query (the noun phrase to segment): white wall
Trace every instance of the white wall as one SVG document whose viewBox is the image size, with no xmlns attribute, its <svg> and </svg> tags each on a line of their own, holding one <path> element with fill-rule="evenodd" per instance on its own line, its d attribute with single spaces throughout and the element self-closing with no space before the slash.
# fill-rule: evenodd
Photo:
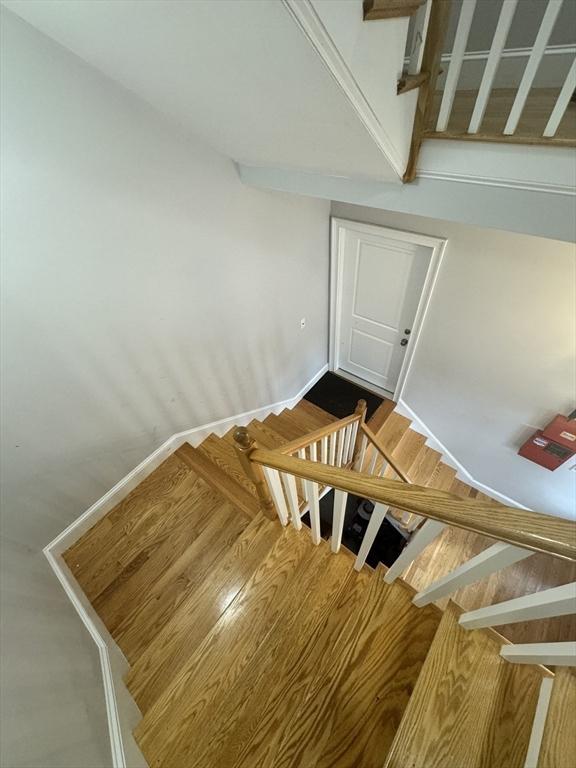
<svg viewBox="0 0 576 768">
<path fill-rule="evenodd" d="M 532 509 L 565 517 L 576 516 L 574 505 L 576 472 L 568 470 L 574 460 L 552 473 L 516 455 L 517 449 L 535 428 L 542 428 L 557 412 L 568 413 L 575 407 L 576 385 L 574 358 L 576 347 L 576 251 L 571 244 L 335 202 L 331 210 L 335 216 L 449 239 L 436 287 L 403 395 L 405 402 L 476 479 Z"/>
<path fill-rule="evenodd" d="M 327 361 L 328 203 L 243 187 L 233 163 L 173 127 L 162 116 L 8 12 L 3 12 L 2 241 L 3 275 L 2 359 L 3 399 L 3 498 L 2 534 L 13 556 L 5 565 L 11 577 L 4 618 L 13 639 L 7 647 L 6 668 L 28 670 L 20 687 L 13 676 L 7 693 L 13 701 L 3 736 L 3 766 L 102 765 L 103 742 L 89 716 L 82 723 L 76 713 L 93 705 L 99 685 L 96 655 L 37 551 L 172 433 L 295 395 Z M 300 331 L 300 317 L 307 317 L 306 330 Z"/>
</svg>

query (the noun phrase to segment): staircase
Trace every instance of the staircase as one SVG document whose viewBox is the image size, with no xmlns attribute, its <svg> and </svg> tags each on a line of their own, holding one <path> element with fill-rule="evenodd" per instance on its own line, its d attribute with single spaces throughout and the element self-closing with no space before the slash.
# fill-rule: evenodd
<svg viewBox="0 0 576 768">
<path fill-rule="evenodd" d="M 197 449 L 185 443 L 65 553 L 65 561 L 131 665 L 125 681 L 143 716 L 133 733 L 149 766 L 170 768 L 264 766 L 395 768 L 508 768 L 573 766 L 576 749 L 573 725 L 576 678 L 562 668 L 545 723 L 540 760 L 533 746 L 535 717 L 545 684 L 554 674 L 539 664 L 513 664 L 498 655 L 505 640 L 491 628 L 466 630 L 458 622 L 463 609 L 449 600 L 442 611 L 434 602 L 420 608 L 412 602 L 417 591 L 403 580 L 385 583 L 386 567 L 353 569 L 354 555 L 321 539 L 316 546 L 311 535 L 263 515 L 261 491 L 247 474 L 231 432 L 221 438 L 211 435 Z M 469 497 L 476 496 L 393 408 L 394 404 L 385 400 L 367 425 L 389 455 L 386 467 L 373 446 L 365 447 L 359 465 L 385 478 L 396 469 L 415 483 Z M 303 399 L 294 409 L 250 423 L 247 433 L 264 449 L 277 449 L 339 427 L 335 418 Z M 306 506 L 307 490 L 298 482 L 298 504 Z M 389 511 L 402 526 L 405 511 Z"/>
</svg>

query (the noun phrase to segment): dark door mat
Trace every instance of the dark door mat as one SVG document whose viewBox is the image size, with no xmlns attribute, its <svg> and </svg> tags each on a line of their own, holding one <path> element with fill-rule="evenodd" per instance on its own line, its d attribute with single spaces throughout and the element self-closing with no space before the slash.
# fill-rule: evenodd
<svg viewBox="0 0 576 768">
<path fill-rule="evenodd" d="M 405 539 L 392 524 L 384 519 L 366 561 L 373 569 L 381 562 L 388 567 L 392 565 L 401 553 L 406 543 Z M 349 493 L 347 501 L 342 539 L 342 545 L 357 556 L 367 525 L 367 519 L 359 514 L 359 507 L 363 499 Z M 322 538 L 327 539 L 331 536 L 333 514 L 334 492 L 333 489 L 320 500 L 320 511 L 321 533 Z M 308 513 L 301 518 L 304 524 L 310 527 L 310 517 Z"/>
<path fill-rule="evenodd" d="M 305 399 L 338 418 L 344 418 L 352 414 L 356 407 L 358 400 L 363 399 L 367 401 L 367 419 L 370 419 L 379 406 L 383 402 L 382 398 L 343 378 L 332 372 L 328 372 L 304 395 Z"/>
</svg>

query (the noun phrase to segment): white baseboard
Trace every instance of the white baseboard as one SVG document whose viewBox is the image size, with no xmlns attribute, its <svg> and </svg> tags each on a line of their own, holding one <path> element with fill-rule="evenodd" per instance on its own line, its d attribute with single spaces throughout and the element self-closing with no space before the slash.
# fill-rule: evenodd
<svg viewBox="0 0 576 768">
<path fill-rule="evenodd" d="M 402 400 L 399 400 L 395 410 L 402 415 L 410 419 L 412 423 L 410 428 L 426 437 L 428 445 L 442 454 L 442 461 L 457 470 L 457 477 L 483 493 L 507 505 L 523 509 L 530 509 L 515 500 L 476 480 L 472 475 L 456 458 L 448 449 L 425 424 L 415 411 Z"/>
<path fill-rule="evenodd" d="M 132 731 L 142 717 L 122 679 L 129 668 L 128 662 L 90 603 L 62 557 L 64 552 L 100 519 L 125 497 L 185 441 L 197 447 L 211 432 L 221 436 L 235 425 L 244 426 L 254 419 L 262 419 L 269 415 L 295 406 L 312 386 L 329 370 L 326 363 L 296 395 L 285 400 L 174 434 L 130 472 L 47 545 L 43 551 L 51 567 L 79 616 L 98 648 L 102 673 L 112 754 L 113 768 L 146 768 L 147 764 L 132 736 Z"/>
</svg>

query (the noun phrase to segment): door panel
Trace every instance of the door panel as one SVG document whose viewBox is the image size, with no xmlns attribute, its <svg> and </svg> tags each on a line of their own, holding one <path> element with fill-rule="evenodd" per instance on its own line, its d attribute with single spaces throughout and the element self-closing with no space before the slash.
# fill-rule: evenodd
<svg viewBox="0 0 576 768">
<path fill-rule="evenodd" d="M 401 344 L 402 340 L 410 340 L 406 330 L 411 331 L 431 256 L 431 248 L 396 239 L 387 232 L 381 234 L 365 233 L 352 229 L 345 229 L 340 268 L 339 358 L 340 368 L 389 391 L 394 391 L 403 362 L 406 346 Z"/>
</svg>

